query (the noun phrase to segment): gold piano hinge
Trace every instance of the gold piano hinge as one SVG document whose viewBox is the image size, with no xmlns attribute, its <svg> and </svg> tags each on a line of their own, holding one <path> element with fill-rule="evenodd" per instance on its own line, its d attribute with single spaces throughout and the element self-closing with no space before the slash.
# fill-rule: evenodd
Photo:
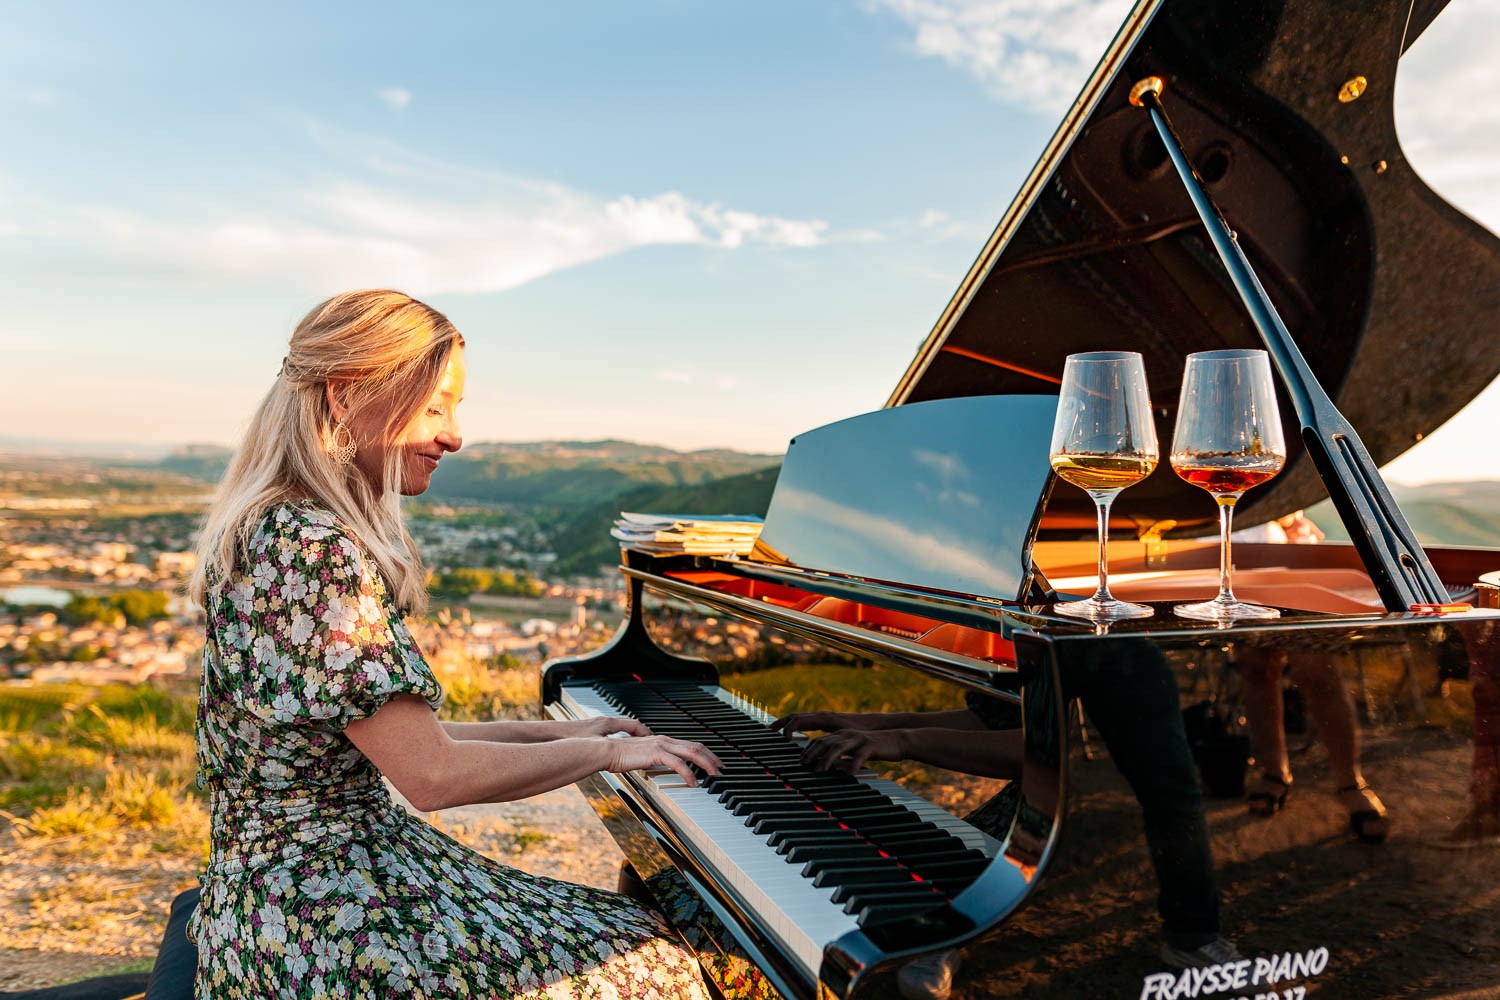
<svg viewBox="0 0 1500 1000">
<path fill-rule="evenodd" d="M 1161 569 L 1167 565 L 1167 542 L 1161 535 L 1176 526 L 1177 520 L 1166 519 L 1155 522 L 1139 535 L 1145 550 L 1145 569 Z"/>
</svg>

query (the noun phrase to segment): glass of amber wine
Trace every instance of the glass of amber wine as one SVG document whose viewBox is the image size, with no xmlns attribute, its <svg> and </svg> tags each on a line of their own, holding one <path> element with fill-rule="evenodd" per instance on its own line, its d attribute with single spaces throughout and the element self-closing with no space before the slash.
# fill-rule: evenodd
<svg viewBox="0 0 1500 1000">
<path fill-rule="evenodd" d="M 1121 490 L 1148 477 L 1158 464 L 1159 450 L 1142 357 L 1134 352 L 1093 352 L 1068 356 L 1065 365 L 1057 415 L 1050 449 L 1051 465 L 1058 477 L 1086 491 L 1096 504 L 1098 523 L 1098 588 L 1092 596 L 1084 600 L 1061 602 L 1053 607 L 1057 613 L 1099 622 L 1148 617 L 1155 612 L 1148 606 L 1119 601 L 1109 594 L 1107 580 L 1108 509 Z"/>
<path fill-rule="evenodd" d="M 1237 601 L 1232 592 L 1230 539 L 1234 506 L 1246 491 L 1275 477 L 1285 464 L 1286 452 L 1268 356 L 1261 350 L 1226 350 L 1190 354 L 1187 359 L 1170 461 L 1179 478 L 1210 493 L 1218 504 L 1220 516 L 1220 592 L 1213 600 L 1174 607 L 1174 613 L 1182 617 L 1221 622 L 1280 617 L 1276 609 Z"/>
</svg>

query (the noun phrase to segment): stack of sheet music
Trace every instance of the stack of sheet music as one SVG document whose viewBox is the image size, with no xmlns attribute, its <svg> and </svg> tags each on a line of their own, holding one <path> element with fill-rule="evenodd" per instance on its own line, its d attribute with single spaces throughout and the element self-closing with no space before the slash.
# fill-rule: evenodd
<svg viewBox="0 0 1500 1000">
<path fill-rule="evenodd" d="M 762 519 L 752 515 L 704 515 L 648 514 L 624 512 L 615 522 L 610 534 L 623 544 L 635 549 L 659 553 L 680 553 L 704 555 L 746 555 L 751 551 L 763 525 Z"/>
</svg>

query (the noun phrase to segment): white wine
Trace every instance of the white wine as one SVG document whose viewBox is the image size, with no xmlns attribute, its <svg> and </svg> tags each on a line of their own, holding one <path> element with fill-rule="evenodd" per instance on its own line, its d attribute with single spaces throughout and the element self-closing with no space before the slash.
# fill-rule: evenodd
<svg viewBox="0 0 1500 1000">
<path fill-rule="evenodd" d="M 1130 486 L 1148 477 L 1157 465 L 1157 459 L 1135 456 L 1072 454 L 1060 454 L 1051 456 L 1051 465 L 1055 473 L 1064 480 L 1085 490 L 1116 490 Z"/>
</svg>

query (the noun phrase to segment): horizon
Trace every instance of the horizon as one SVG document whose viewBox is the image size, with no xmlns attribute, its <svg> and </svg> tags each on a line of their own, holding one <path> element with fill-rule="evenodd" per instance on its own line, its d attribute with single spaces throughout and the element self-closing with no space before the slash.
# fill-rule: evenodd
<svg viewBox="0 0 1500 1000">
<path fill-rule="evenodd" d="M 0 455 L 17 454 L 37 459 L 112 462 L 139 462 L 160 460 L 191 449 L 211 449 L 231 454 L 234 446 L 213 442 L 185 442 L 157 445 L 122 442 L 27 441 L 0 435 Z M 781 461 L 786 451 L 754 451 L 728 447 L 678 448 L 665 444 L 606 437 L 588 439 L 566 438 L 549 438 L 520 440 L 498 439 L 468 442 L 453 456 L 461 461 L 466 451 L 487 446 L 582 445 L 618 444 L 657 449 L 687 455 L 715 452 L 726 452 Z M 1387 472 L 1384 477 L 1390 485 L 1405 489 L 1416 489 L 1500 483 L 1500 474 L 1472 476 L 1456 476 L 1412 482 L 1396 478 Z"/>
<path fill-rule="evenodd" d="M 396 285 L 430 300 L 467 333 L 474 386 L 461 417 L 469 439 L 505 443 L 616 438 L 671 448 L 780 454 L 794 434 L 882 406 L 1131 5 L 1121 0 L 1068 0 L 1069 32 L 1048 30 L 1059 14 L 1042 0 L 875 0 L 809 9 L 790 0 L 696 10 L 660 0 L 622 11 L 595 0 L 550 8 L 485 10 L 437 3 L 413 21 L 393 4 L 299 11 L 289 33 L 284 12 L 181 10 L 165 3 L 19 9 L 0 50 L 0 112 L 17 144 L 0 175 L 0 253 L 9 287 L 0 305 L 0 340 L 15 388 L 0 399 L 0 428 L 67 448 L 117 442 L 128 449 L 166 449 L 192 436 L 224 446 L 238 439 L 300 314 L 341 285 Z M 1395 111 L 1405 155 L 1444 199 L 1493 231 L 1500 219 L 1500 107 L 1453 99 L 1500 83 L 1489 49 L 1500 36 L 1500 9 L 1454 5 L 1402 58 Z M 1393 483 L 1500 477 L 1488 430 L 1500 417 L 1500 383 L 1385 469 Z M 400 59 L 412 43 L 450 52 L 445 60 Z M 194 41 L 223 38 L 210 61 Z"/>
</svg>

